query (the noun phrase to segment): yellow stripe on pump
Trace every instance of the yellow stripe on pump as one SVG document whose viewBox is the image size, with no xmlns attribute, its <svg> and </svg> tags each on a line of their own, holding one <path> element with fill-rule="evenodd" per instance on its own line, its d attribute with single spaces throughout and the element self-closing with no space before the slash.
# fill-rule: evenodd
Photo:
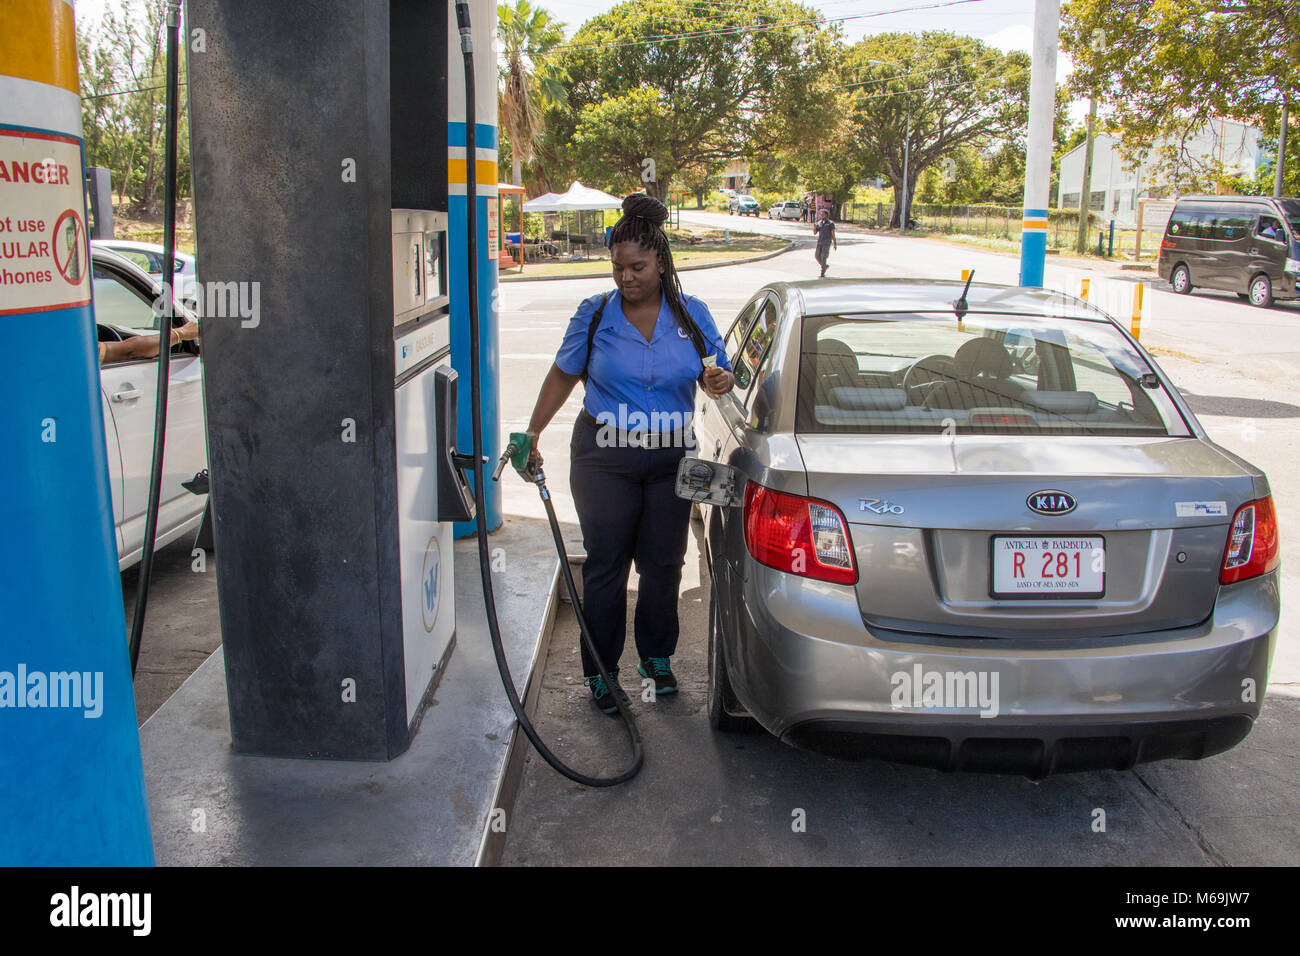
<svg viewBox="0 0 1300 956">
<path fill-rule="evenodd" d="M 72 5 L 64 0 L 5 0 L 4 9 L 5 28 L 0 31 L 0 74 L 59 87 L 79 94 L 77 49 Z"/>
</svg>

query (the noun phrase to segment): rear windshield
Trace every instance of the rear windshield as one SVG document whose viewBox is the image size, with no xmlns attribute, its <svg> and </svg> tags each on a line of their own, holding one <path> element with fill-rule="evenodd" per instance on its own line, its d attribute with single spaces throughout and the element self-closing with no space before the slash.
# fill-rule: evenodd
<svg viewBox="0 0 1300 956">
<path fill-rule="evenodd" d="M 962 324 L 951 314 L 805 316 L 802 340 L 796 430 L 805 433 L 917 433 L 1110 435 L 1123 436 L 1187 436 L 1190 432 L 1169 395 L 1151 376 L 1143 386 L 1141 379 L 1152 371 L 1146 361 L 1113 326 L 1098 322 L 1026 316 L 968 315 Z"/>
</svg>

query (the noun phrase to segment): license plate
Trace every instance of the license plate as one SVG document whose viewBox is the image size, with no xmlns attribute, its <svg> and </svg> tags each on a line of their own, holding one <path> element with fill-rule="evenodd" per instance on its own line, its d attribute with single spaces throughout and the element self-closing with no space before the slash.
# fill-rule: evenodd
<svg viewBox="0 0 1300 956">
<path fill-rule="evenodd" d="M 991 597 L 998 598 L 1093 598 L 1105 596 L 1105 540 L 1100 536 L 1045 537 L 1041 536 L 992 536 L 991 541 Z"/>
</svg>

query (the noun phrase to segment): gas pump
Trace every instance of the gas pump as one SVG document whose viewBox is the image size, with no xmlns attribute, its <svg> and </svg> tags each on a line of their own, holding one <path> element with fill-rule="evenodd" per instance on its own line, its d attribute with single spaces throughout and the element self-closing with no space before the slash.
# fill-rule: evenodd
<svg viewBox="0 0 1300 956">
<path fill-rule="evenodd" d="M 446 213 L 418 210 L 392 210 L 396 475 L 402 604 L 403 654 L 408 723 L 414 721 L 429 678 L 449 653 L 455 630 L 452 536 L 452 521 L 471 519 L 473 510 L 465 505 L 469 493 L 463 482 L 447 480 L 448 462 L 443 454 L 446 428 L 455 417 L 455 372 L 445 364 L 450 348 L 446 259 Z"/>
</svg>

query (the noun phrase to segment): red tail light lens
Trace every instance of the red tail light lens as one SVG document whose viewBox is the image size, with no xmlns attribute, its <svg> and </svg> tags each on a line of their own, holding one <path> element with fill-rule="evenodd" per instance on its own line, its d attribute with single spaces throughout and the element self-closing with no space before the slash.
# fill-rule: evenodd
<svg viewBox="0 0 1300 956">
<path fill-rule="evenodd" d="M 1271 496 L 1246 503 L 1235 512 L 1229 533 L 1220 578 L 1220 584 L 1228 584 L 1258 576 L 1276 569 L 1280 562 L 1280 549 L 1277 519 Z"/>
<path fill-rule="evenodd" d="M 839 509 L 829 502 L 779 492 L 751 482 L 746 485 L 744 508 L 744 529 L 746 544 L 751 555 L 762 564 L 785 572 L 835 583 L 854 584 L 857 580 L 857 570 L 847 524 Z"/>
</svg>

